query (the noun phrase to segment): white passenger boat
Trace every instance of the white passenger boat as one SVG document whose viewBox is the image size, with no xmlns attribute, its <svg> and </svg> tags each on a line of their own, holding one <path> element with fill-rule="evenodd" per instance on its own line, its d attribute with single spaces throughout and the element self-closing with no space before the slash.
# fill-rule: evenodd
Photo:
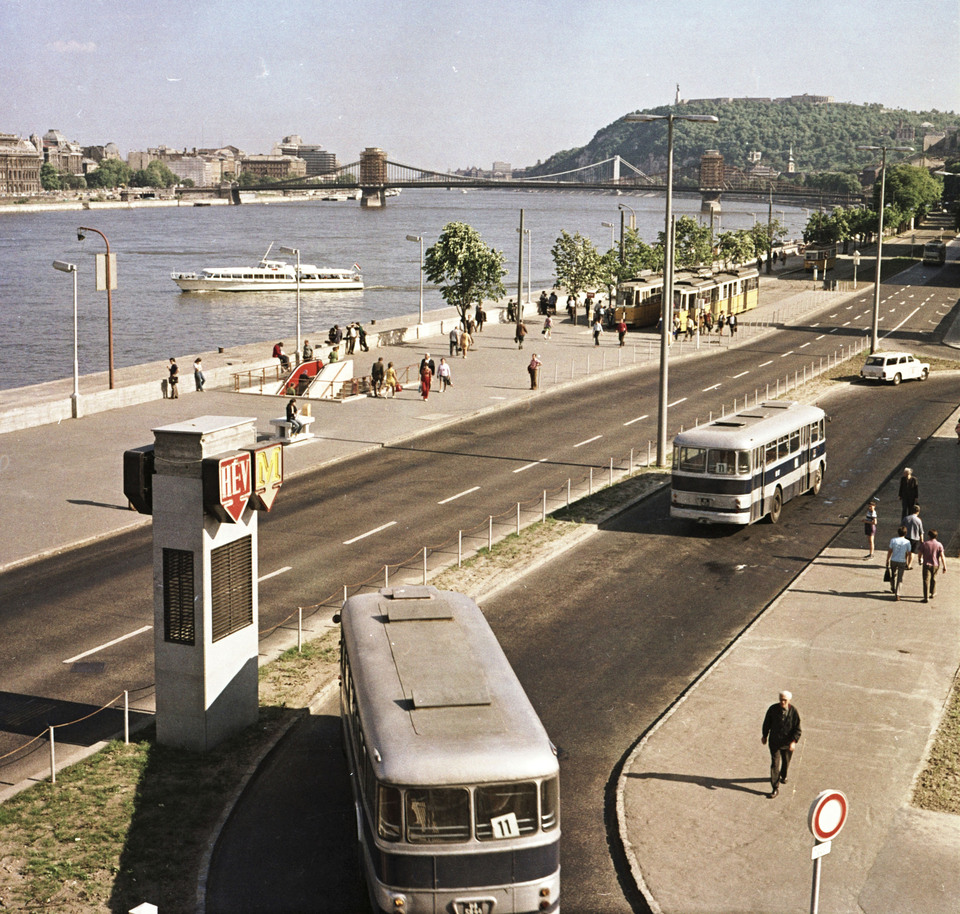
<svg viewBox="0 0 960 914">
<path fill-rule="evenodd" d="M 181 290 L 187 292 L 217 291 L 222 292 L 293 291 L 297 290 L 297 266 L 284 261 L 269 259 L 270 247 L 257 267 L 207 267 L 198 272 L 171 273 L 171 277 Z M 346 290 L 360 290 L 364 288 L 358 264 L 354 264 L 351 269 L 331 269 L 301 262 L 299 287 L 301 291 Z"/>
</svg>

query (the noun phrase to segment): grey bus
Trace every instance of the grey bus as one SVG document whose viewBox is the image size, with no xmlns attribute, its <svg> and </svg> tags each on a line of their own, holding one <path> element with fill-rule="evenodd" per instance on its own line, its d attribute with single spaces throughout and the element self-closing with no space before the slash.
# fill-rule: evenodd
<svg viewBox="0 0 960 914">
<path fill-rule="evenodd" d="M 425 586 L 405 586 L 349 597 L 341 610 L 341 723 L 355 805 L 361 865 L 375 911 L 412 914 L 507 914 L 559 911 L 559 768 L 556 751 L 479 607 L 465 595 Z"/>
<path fill-rule="evenodd" d="M 802 492 L 819 493 L 826 467 L 825 414 L 822 409 L 794 401 L 769 401 L 680 433 L 674 441 L 672 475 L 671 516 L 709 523 L 749 524 L 769 515 L 771 522 L 778 523 L 783 504 Z"/>
</svg>

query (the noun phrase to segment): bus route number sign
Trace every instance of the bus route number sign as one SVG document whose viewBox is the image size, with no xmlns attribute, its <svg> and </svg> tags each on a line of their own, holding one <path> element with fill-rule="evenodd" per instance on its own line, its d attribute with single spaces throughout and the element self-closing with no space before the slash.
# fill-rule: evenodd
<svg viewBox="0 0 960 914">
<path fill-rule="evenodd" d="M 493 837 L 498 839 L 513 838 L 520 836 L 519 824 L 515 813 L 511 812 L 510 813 L 490 818 Z"/>
</svg>

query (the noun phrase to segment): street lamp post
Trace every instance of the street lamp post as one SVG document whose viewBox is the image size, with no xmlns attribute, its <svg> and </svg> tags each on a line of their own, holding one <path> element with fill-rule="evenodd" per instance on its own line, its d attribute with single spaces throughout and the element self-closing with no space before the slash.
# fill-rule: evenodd
<svg viewBox="0 0 960 914">
<path fill-rule="evenodd" d="M 859 265 L 861 255 L 858 249 L 853 252 L 853 265 L 854 269 L 853 276 L 853 287 L 855 291 L 857 288 L 857 269 Z"/>
<path fill-rule="evenodd" d="M 296 359 L 298 364 L 302 352 L 301 343 L 301 278 L 300 249 L 282 246 L 277 249 L 280 253 L 296 256 Z"/>
<path fill-rule="evenodd" d="M 627 122 L 648 122 L 666 119 L 668 138 L 665 231 L 665 252 L 663 297 L 661 315 L 660 377 L 658 415 L 657 464 L 662 467 L 666 465 L 669 336 L 673 303 L 673 281 L 674 247 L 672 203 L 673 165 L 673 124 L 675 120 L 711 123 L 718 123 L 718 117 L 711 115 L 676 115 L 672 113 L 666 115 L 642 114 L 626 115 Z"/>
<path fill-rule="evenodd" d="M 72 418 L 80 418 L 78 350 L 78 331 L 77 268 L 75 264 L 57 260 L 52 265 L 56 270 L 73 274 L 73 392 L 71 396 Z"/>
<path fill-rule="evenodd" d="M 879 346 L 878 333 L 880 297 L 884 207 L 886 155 L 887 151 L 913 151 L 913 147 L 903 146 L 869 145 L 859 145 L 855 149 L 862 150 L 882 151 L 881 176 L 881 185 L 879 203 L 879 212 L 878 235 L 875 277 L 874 299 L 871 329 L 871 353 L 876 352 Z"/>
<path fill-rule="evenodd" d="M 106 246 L 105 287 L 107 294 L 108 320 L 108 354 L 109 366 L 108 377 L 109 389 L 114 389 L 114 360 L 113 337 L 112 301 L 111 292 L 115 275 L 111 257 L 109 241 L 104 233 L 96 229 L 82 226 L 77 229 L 77 237 L 79 241 L 85 240 L 84 232 L 92 232 L 98 234 L 104 241 Z"/>
<path fill-rule="evenodd" d="M 611 234 L 611 239 L 610 248 L 613 249 L 615 242 L 615 235 L 614 233 L 615 227 L 614 223 L 610 222 L 602 221 L 600 226 L 610 228 Z"/>
<path fill-rule="evenodd" d="M 531 278 L 532 273 L 531 260 L 532 236 L 531 229 L 525 228 L 522 233 L 527 236 L 527 289 L 528 295 L 527 300 L 527 304 L 532 303 Z M 519 227 L 515 230 L 520 232 Z"/>
<path fill-rule="evenodd" d="M 423 324 L 423 237 L 419 235 L 412 235 L 408 234 L 405 239 L 410 242 L 419 243 L 420 247 L 419 293 L 419 323 Z"/>
<path fill-rule="evenodd" d="M 624 262 L 624 224 L 625 210 L 630 210 L 631 215 L 629 228 L 635 231 L 636 227 L 636 214 L 634 209 L 628 205 L 623 203 L 618 203 L 618 209 L 620 212 L 620 232 L 619 255 L 619 259 L 621 266 Z"/>
</svg>

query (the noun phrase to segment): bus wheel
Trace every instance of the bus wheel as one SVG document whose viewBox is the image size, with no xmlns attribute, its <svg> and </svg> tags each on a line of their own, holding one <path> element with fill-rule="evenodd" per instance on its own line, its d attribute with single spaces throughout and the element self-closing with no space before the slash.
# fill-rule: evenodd
<svg viewBox="0 0 960 914">
<path fill-rule="evenodd" d="M 774 524 L 778 523 L 782 512 L 782 491 L 778 486 L 773 496 L 769 515 L 771 524 Z"/>
<path fill-rule="evenodd" d="M 822 466 L 818 466 L 815 471 L 812 485 L 810 491 L 811 494 L 818 495 L 822 485 L 823 475 Z"/>
</svg>

